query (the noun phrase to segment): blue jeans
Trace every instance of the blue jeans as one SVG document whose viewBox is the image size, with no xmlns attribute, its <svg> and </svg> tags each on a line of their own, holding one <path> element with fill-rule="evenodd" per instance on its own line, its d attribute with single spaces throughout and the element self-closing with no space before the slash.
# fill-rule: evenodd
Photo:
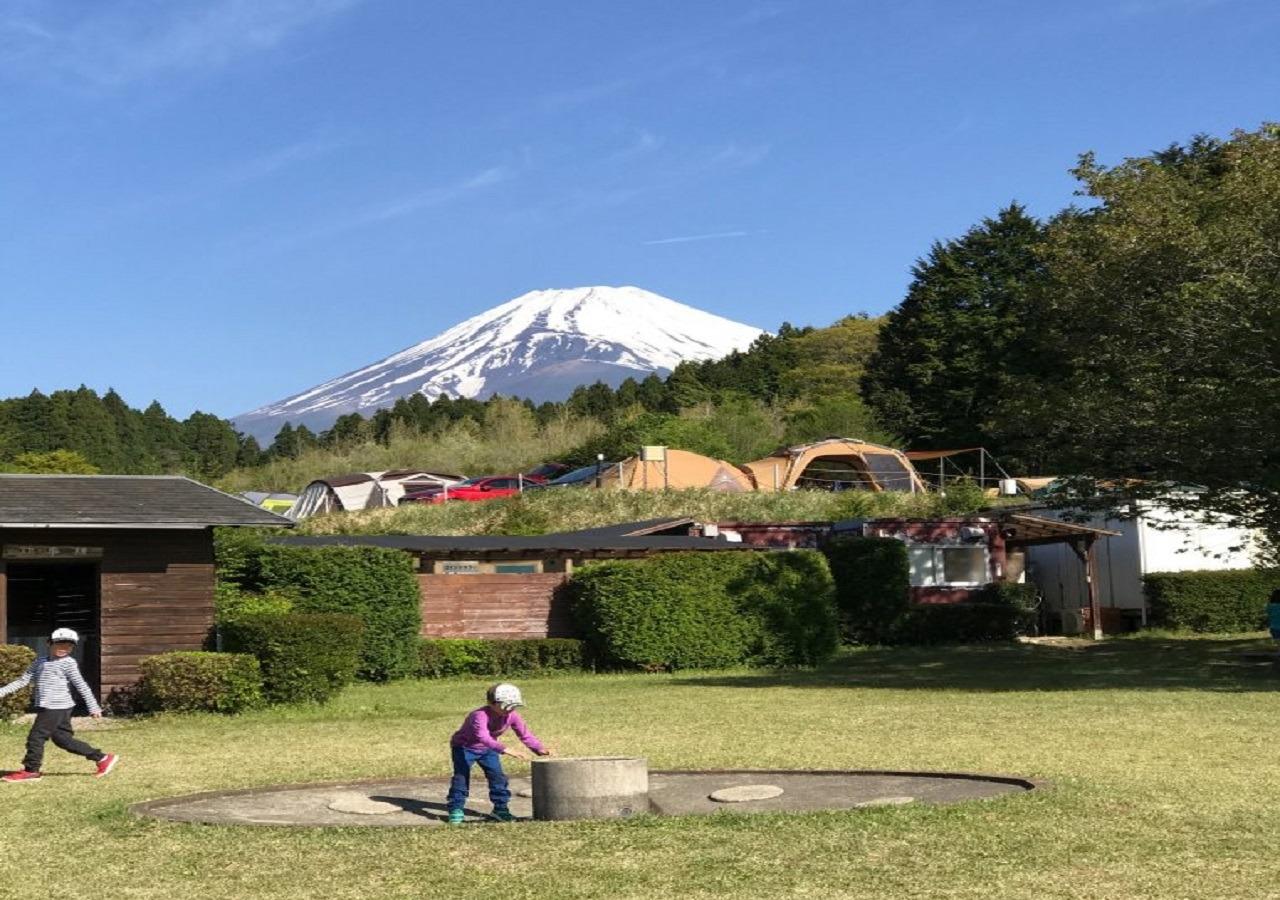
<svg viewBox="0 0 1280 900">
<path fill-rule="evenodd" d="M 469 794 L 471 767 L 477 762 L 485 775 L 488 783 L 490 799 L 495 809 L 507 808 L 511 796 L 508 786 L 508 780 L 502 768 L 500 754 L 493 750 L 475 751 L 460 747 L 452 747 L 453 774 L 446 802 L 450 811 L 463 808 Z"/>
</svg>

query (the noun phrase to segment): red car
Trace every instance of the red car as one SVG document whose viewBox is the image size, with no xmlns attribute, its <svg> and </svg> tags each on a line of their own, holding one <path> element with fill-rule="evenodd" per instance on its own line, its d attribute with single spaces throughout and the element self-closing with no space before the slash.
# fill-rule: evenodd
<svg viewBox="0 0 1280 900">
<path fill-rule="evenodd" d="M 525 485 L 542 484 L 544 479 L 534 476 L 500 475 L 474 478 L 449 487 L 424 498 L 419 502 L 440 503 L 453 500 L 472 501 L 481 501 L 511 496 L 520 492 L 522 480 Z"/>
</svg>

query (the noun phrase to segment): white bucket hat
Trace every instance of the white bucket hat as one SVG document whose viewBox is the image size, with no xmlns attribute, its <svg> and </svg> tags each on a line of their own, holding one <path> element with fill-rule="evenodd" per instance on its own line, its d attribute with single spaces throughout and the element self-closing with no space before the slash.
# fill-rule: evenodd
<svg viewBox="0 0 1280 900">
<path fill-rule="evenodd" d="M 520 690 L 515 685 L 508 683 L 499 683 L 488 690 L 488 698 L 491 703 L 495 702 L 502 706 L 504 710 L 509 711 L 525 705 Z"/>
<path fill-rule="evenodd" d="M 77 632 L 72 629 L 63 627 L 55 629 L 52 633 L 49 639 L 50 642 L 65 642 L 78 643 L 80 638 Z"/>
</svg>

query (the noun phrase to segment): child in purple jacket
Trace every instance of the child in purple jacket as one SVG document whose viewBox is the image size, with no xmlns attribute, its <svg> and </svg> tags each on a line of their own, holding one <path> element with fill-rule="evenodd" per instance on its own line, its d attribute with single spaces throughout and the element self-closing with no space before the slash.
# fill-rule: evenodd
<svg viewBox="0 0 1280 900">
<path fill-rule="evenodd" d="M 524 705 L 519 689 L 514 684 L 500 683 L 489 688 L 486 695 L 487 705 L 470 712 L 460 728 L 450 739 L 453 773 L 447 799 L 449 824 L 461 824 L 464 820 L 464 806 L 469 794 L 471 767 L 477 763 L 485 774 L 493 807 L 492 817 L 500 821 L 512 821 L 514 817 L 509 810 L 510 791 L 507 778 L 502 768 L 500 755 L 509 755 L 526 760 L 532 758 L 520 747 L 507 748 L 498 739 L 509 727 L 528 749 L 540 756 L 551 756 L 554 751 L 545 745 L 531 732 L 515 709 Z"/>
</svg>

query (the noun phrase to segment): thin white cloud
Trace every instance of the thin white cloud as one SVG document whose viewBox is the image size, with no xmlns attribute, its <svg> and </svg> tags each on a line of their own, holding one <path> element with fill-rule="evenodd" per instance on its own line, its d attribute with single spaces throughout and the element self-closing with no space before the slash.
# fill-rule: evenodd
<svg viewBox="0 0 1280 900">
<path fill-rule="evenodd" d="M 396 220 L 435 207 L 441 206 L 495 186 L 514 178 L 517 172 L 510 167 L 501 165 L 488 168 L 451 183 L 435 186 L 372 204 L 348 214 L 337 217 L 326 223 L 265 242 L 274 250 L 281 250 Z M 259 243 L 262 238 L 259 234 L 253 238 L 252 243 Z"/>
<path fill-rule="evenodd" d="M 97 14 L 68 16 L 65 5 L 51 0 L 22 3 L 19 10 L 0 15 L 0 64 L 13 73 L 31 77 L 52 75 L 71 78 L 99 87 L 114 88 L 167 72 L 218 68 L 246 55 L 273 49 L 305 29 L 344 12 L 364 0 L 194 0 L 91 5 Z"/>
<path fill-rule="evenodd" d="M 301 140 L 210 171 L 192 173 L 182 188 L 137 197 L 118 207 L 102 210 L 105 215 L 153 212 L 157 209 L 192 203 L 250 184 L 271 178 L 288 170 L 339 151 L 351 145 L 352 141 L 330 137 L 315 137 Z"/>
<path fill-rule="evenodd" d="M 754 232 L 746 231 L 727 231 L 692 235 L 680 236 L 644 241 L 642 245 L 649 246 L 686 243 L 713 240 L 738 238 L 750 235 Z"/>
<path fill-rule="evenodd" d="M 714 153 L 710 160 L 710 167 L 732 169 L 747 168 L 757 165 L 767 159 L 773 148 L 770 144 L 759 144 L 748 146 L 742 146 L 732 141 Z"/>
<path fill-rule="evenodd" d="M 478 190 L 496 185 L 512 178 L 515 172 L 507 166 L 494 166 L 452 184 L 433 187 L 372 206 L 349 220 L 348 227 L 358 227 L 382 222 L 412 214 L 421 210 L 443 204 Z"/>
<path fill-rule="evenodd" d="M 665 140 L 647 129 L 642 128 L 634 131 L 632 138 L 626 145 L 607 158 L 614 163 L 633 160 L 637 158 L 660 150 L 665 144 Z"/>
</svg>

